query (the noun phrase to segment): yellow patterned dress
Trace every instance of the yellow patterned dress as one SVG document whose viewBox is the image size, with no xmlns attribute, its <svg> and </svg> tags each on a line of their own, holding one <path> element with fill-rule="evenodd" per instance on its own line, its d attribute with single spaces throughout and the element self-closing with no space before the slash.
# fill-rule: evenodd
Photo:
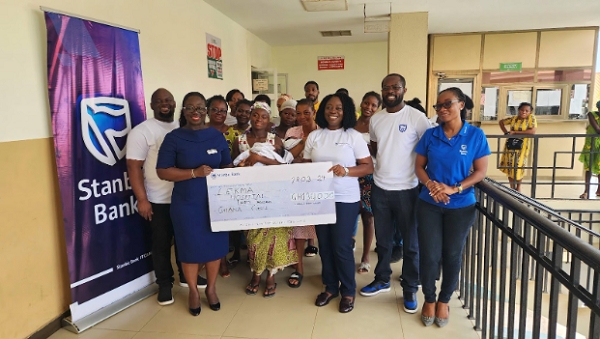
<svg viewBox="0 0 600 339">
<path fill-rule="evenodd" d="M 523 167 L 526 166 L 532 144 L 532 139 L 528 138 L 523 138 L 523 146 L 521 150 L 511 150 L 505 149 L 500 161 L 500 170 L 510 178 L 520 182 L 523 179 L 524 173 Z M 537 128 L 537 121 L 534 115 L 530 114 L 526 119 L 520 119 L 518 115 L 516 116 L 506 118 L 502 121 L 504 125 L 510 125 L 510 131 L 525 131 L 532 128 Z M 516 174 L 515 171 L 515 163 L 516 165 Z"/>
<path fill-rule="evenodd" d="M 248 257 L 251 270 L 256 274 L 261 274 L 265 269 L 274 275 L 278 270 L 282 270 L 286 267 L 298 263 L 298 256 L 293 235 L 293 227 L 278 227 L 276 228 L 265 228 L 249 230 L 246 236 L 246 240 L 248 248 Z M 242 134 L 237 139 L 239 151 L 243 152 L 251 148 L 247 140 L 247 134 Z M 268 133 L 267 142 L 274 145 L 276 136 L 272 133 Z"/>
<path fill-rule="evenodd" d="M 586 137 L 584 147 L 580 156 L 579 161 L 583 163 L 585 171 L 590 171 L 590 150 L 593 149 L 592 160 L 592 166 L 591 171 L 594 176 L 600 174 L 600 138 L 595 138 L 593 148 L 591 137 Z M 597 134 L 596 131 L 592 125 L 588 125 L 586 130 L 586 134 L 591 135 Z M 589 114 L 593 115 L 594 118 L 599 125 L 600 123 L 600 119 L 599 112 L 590 112 Z"/>
</svg>

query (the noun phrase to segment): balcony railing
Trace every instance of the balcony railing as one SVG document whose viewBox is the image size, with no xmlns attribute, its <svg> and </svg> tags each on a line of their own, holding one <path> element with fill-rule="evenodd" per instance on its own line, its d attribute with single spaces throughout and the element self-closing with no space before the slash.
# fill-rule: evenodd
<svg viewBox="0 0 600 339">
<path fill-rule="evenodd" d="M 600 338 L 600 250 L 592 245 L 600 236 L 590 228 L 571 221 L 531 198 L 516 194 L 497 183 L 487 179 L 477 185 L 478 215 L 467 240 L 458 288 L 460 297 L 482 338 Z"/>
<path fill-rule="evenodd" d="M 522 184 L 530 185 L 529 196 L 533 198 L 544 198 L 557 199 L 557 189 L 561 186 L 577 186 L 584 187 L 584 180 L 558 180 L 561 170 L 564 175 L 566 169 L 569 173 L 568 177 L 579 177 L 583 176 L 583 171 L 576 171 L 575 167 L 579 162 L 578 158 L 582 152 L 585 138 L 590 137 L 593 145 L 600 135 L 574 134 L 538 134 L 525 136 L 531 141 L 532 147 L 526 165 L 521 167 L 527 171 Z M 509 168 L 500 166 L 500 161 L 505 148 L 506 138 L 518 137 L 514 135 L 487 135 L 488 140 L 491 146 L 492 157 L 495 157 L 498 169 Z M 540 194 L 539 188 L 545 186 L 550 186 L 549 194 Z M 591 157 L 587 168 L 592 168 L 592 155 Z M 592 149 L 590 154 L 595 155 L 600 153 Z M 518 168 L 515 162 L 513 169 Z"/>
</svg>

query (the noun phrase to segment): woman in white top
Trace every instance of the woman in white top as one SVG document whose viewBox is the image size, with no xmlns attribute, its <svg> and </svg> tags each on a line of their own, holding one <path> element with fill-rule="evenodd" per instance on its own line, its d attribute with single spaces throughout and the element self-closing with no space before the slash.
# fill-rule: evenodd
<svg viewBox="0 0 600 339">
<path fill-rule="evenodd" d="M 316 122 L 321 128 L 310 133 L 306 141 L 304 152 L 304 161 L 311 162 L 319 162 L 330 161 L 334 164 L 329 171 L 333 172 L 336 210 L 336 224 L 316 225 L 316 231 L 319 242 L 322 267 L 322 280 L 326 290 L 318 296 L 315 303 L 318 306 L 325 306 L 334 298 L 341 294 L 342 298 L 339 305 L 339 311 L 344 314 L 353 310 L 356 287 L 354 266 L 353 245 L 353 234 L 356 217 L 360 208 L 360 192 L 358 178 L 373 173 L 373 165 L 367 145 L 360 133 L 353 129 L 356 123 L 355 106 L 351 98 L 343 94 L 335 94 L 326 96 L 320 106 L 316 116 Z"/>
</svg>

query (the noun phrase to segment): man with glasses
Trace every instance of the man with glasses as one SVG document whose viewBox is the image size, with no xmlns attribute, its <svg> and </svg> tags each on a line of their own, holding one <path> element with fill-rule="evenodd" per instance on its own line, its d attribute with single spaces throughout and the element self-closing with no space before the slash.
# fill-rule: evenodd
<svg viewBox="0 0 600 339">
<path fill-rule="evenodd" d="M 429 121 L 423 113 L 405 104 L 406 82 L 402 75 L 393 73 L 386 76 L 382 82 L 382 99 L 386 109 L 371 118 L 369 128 L 372 151 L 377 160 L 374 173 L 374 183 L 371 195 L 372 208 L 375 222 L 375 230 L 378 261 L 375 271 L 375 280 L 360 290 L 362 296 L 371 296 L 390 291 L 390 279 L 392 272 L 390 264 L 393 245 L 394 234 L 398 231 L 402 234 L 404 258 L 401 279 L 404 301 L 404 310 L 409 313 L 415 313 L 418 307 L 416 294 L 419 282 L 419 253 L 415 207 L 418 197 L 418 180 L 415 174 L 415 147 L 424 132 L 431 127 Z"/>
<path fill-rule="evenodd" d="M 157 300 L 160 305 L 172 304 L 174 300 L 172 293 L 173 277 L 174 273 L 171 263 L 171 247 L 173 239 L 173 227 L 170 216 L 171 195 L 173 188 L 173 183 L 159 179 L 156 172 L 156 165 L 159 149 L 166 134 L 179 126 L 178 122 L 174 121 L 174 117 L 176 105 L 172 94 L 164 88 L 160 88 L 152 94 L 150 106 L 153 112 L 153 117 L 141 123 L 132 129 L 128 136 L 126 156 L 128 173 L 133 191 L 138 203 L 138 213 L 150 223 L 152 237 L 152 257 L 156 278 L 156 283 L 160 286 Z M 181 286 L 187 287 L 179 261 L 177 260 Z M 198 277 L 198 287 L 206 287 L 206 279 Z"/>
</svg>

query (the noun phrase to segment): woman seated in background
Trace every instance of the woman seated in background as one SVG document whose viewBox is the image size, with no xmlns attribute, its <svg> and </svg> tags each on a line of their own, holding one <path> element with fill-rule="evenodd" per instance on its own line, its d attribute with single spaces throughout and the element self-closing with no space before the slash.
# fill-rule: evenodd
<svg viewBox="0 0 600 339">
<path fill-rule="evenodd" d="M 179 258 L 182 264 L 185 277 L 190 287 L 188 300 L 189 312 L 196 317 L 201 311 L 199 292 L 195 287 L 201 263 L 205 263 L 207 274 L 207 287 L 205 292 L 210 308 L 216 311 L 220 309 L 220 303 L 216 291 L 216 282 L 220 259 L 228 253 L 228 232 L 212 232 L 210 223 L 206 177 L 216 168 L 231 167 L 231 158 L 225 139 L 221 133 L 205 124 L 207 108 L 204 96 L 196 92 L 191 92 L 184 97 L 182 111 L 181 127 L 167 134 L 160 148 L 157 163 L 157 174 L 160 179 L 175 182 L 172 196 L 171 213 Z"/>
<path fill-rule="evenodd" d="M 595 137 L 593 143 L 591 137 L 586 137 L 584 147 L 578 161 L 582 162 L 585 170 L 585 187 L 584 191 L 580 196 L 581 199 L 589 199 L 589 188 L 592 174 L 598 176 L 598 185 L 595 194 L 596 197 L 600 197 L 600 137 Z M 589 124 L 586 130 L 586 134 L 591 135 L 600 134 L 600 116 L 598 111 L 591 111 L 587 113 Z M 600 100 L 596 104 L 596 108 L 600 111 Z"/>
<path fill-rule="evenodd" d="M 252 279 L 246 287 L 246 294 L 251 295 L 257 294 L 260 282 L 260 276 L 266 269 L 268 273 L 265 290 L 263 294 L 265 298 L 273 297 L 276 293 L 276 286 L 274 276 L 277 271 L 282 270 L 286 267 L 297 263 L 298 255 L 292 237 L 293 227 L 278 227 L 276 228 L 266 228 L 249 230 L 246 236 L 249 262 L 252 273 Z M 249 150 L 258 143 L 263 143 L 278 150 L 284 151 L 281 139 L 267 129 L 270 115 L 270 107 L 261 102 L 256 102 L 253 106 L 250 120 L 251 128 L 248 132 L 239 136 L 233 147 L 233 155 L 236 159 L 240 153 Z M 244 159 L 238 166 L 252 166 L 258 163 L 265 165 L 280 165 L 278 161 L 250 152 L 250 156 Z"/>
<path fill-rule="evenodd" d="M 526 166 L 527 160 L 530 151 L 532 147 L 532 139 L 523 136 L 532 135 L 536 134 L 537 121 L 533 113 L 533 107 L 530 103 L 522 102 L 518 107 L 518 114 L 499 121 L 499 125 L 502 131 L 506 135 L 516 136 L 507 140 L 504 151 L 500 161 L 500 170 L 507 175 L 511 188 L 520 191 L 521 187 L 521 182 L 524 175 L 524 171 L 523 167 Z M 508 145 L 514 139 L 513 147 Z M 509 130 L 506 129 L 505 125 L 510 125 Z"/>
<path fill-rule="evenodd" d="M 218 130 L 219 132 L 224 133 L 228 130 L 229 126 L 226 125 L 225 122 L 228 110 L 228 105 L 224 97 L 220 95 L 216 95 L 208 99 L 208 107 L 209 127 L 212 127 Z"/>
<path fill-rule="evenodd" d="M 373 175 L 369 174 L 359 178 L 359 182 L 361 198 L 360 215 L 362 219 L 363 231 L 363 250 L 360 264 L 356 273 L 363 274 L 368 273 L 371 267 L 369 261 L 369 254 L 374 234 L 374 222 L 371 205 L 371 189 L 374 182 Z M 363 97 L 360 106 L 360 117 L 357 121 L 356 125 L 354 129 L 362 134 L 362 136 L 369 148 L 371 154 L 369 129 L 370 119 L 378 110 L 381 104 L 381 96 L 375 92 L 368 92 Z M 372 157 L 373 163 L 376 162 Z"/>
<path fill-rule="evenodd" d="M 422 310 L 421 320 L 427 327 L 435 322 L 440 328 L 448 324 L 449 314 L 448 303 L 456 287 L 461 266 L 463 249 L 468 232 L 476 217 L 474 185 L 485 177 L 490 151 L 486 137 L 482 130 L 469 124 L 460 117 L 465 108 L 465 96 L 460 89 L 453 87 L 441 92 L 434 107 L 441 121 L 439 126 L 426 131 L 415 148 L 417 155 L 415 165 L 415 174 L 424 186 L 420 193 L 417 205 L 417 217 L 418 225 L 420 277 L 425 300 Z M 436 281 L 441 266 L 443 275 L 441 288 L 436 304 Z"/>
<path fill-rule="evenodd" d="M 285 137 L 287 131 L 292 127 L 296 126 L 296 109 L 297 103 L 294 99 L 289 99 L 280 105 L 279 113 L 280 121 L 278 126 L 272 127 L 271 132 L 275 134 L 284 141 Z"/>
<path fill-rule="evenodd" d="M 343 94 L 335 94 L 324 97 L 316 116 L 316 122 L 321 128 L 310 133 L 306 141 L 303 157 L 306 162 L 323 162 L 330 161 L 333 165 L 329 171 L 334 173 L 333 184 L 335 199 L 336 220 L 335 224 L 316 225 L 316 231 L 319 242 L 322 267 L 322 281 L 325 286 L 325 291 L 318 295 L 315 304 L 320 307 L 328 304 L 330 300 L 341 294 L 342 298 L 339 305 L 339 312 L 347 313 L 353 310 L 356 290 L 355 270 L 353 250 L 353 237 L 355 221 L 360 209 L 360 191 L 358 179 L 374 172 L 373 165 L 367 144 L 360 133 L 353 128 L 356 124 L 355 106 L 351 98 Z"/>
</svg>

